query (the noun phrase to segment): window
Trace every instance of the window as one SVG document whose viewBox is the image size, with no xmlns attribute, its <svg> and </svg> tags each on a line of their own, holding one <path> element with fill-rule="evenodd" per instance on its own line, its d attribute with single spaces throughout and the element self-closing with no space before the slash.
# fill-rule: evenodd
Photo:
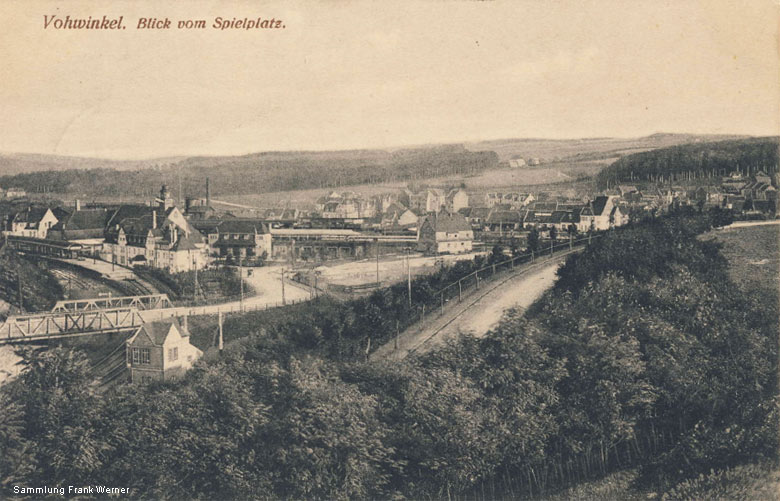
<svg viewBox="0 0 780 501">
<path fill-rule="evenodd" d="M 174 348 L 170 348 L 168 351 L 168 357 L 169 361 L 176 361 L 178 358 L 178 349 L 179 348 L 175 347 Z"/>
<path fill-rule="evenodd" d="M 150 364 L 150 350 L 147 348 L 133 348 L 132 351 L 132 361 L 131 359 L 132 364 Z"/>
</svg>

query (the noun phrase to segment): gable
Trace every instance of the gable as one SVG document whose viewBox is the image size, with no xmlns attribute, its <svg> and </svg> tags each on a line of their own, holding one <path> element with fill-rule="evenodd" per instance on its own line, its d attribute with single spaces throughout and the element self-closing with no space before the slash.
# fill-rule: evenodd
<svg viewBox="0 0 780 501">
<path fill-rule="evenodd" d="M 154 346 L 155 344 L 153 340 L 146 329 L 145 326 L 141 326 L 136 332 L 128 341 L 128 345 L 133 346 Z"/>
</svg>

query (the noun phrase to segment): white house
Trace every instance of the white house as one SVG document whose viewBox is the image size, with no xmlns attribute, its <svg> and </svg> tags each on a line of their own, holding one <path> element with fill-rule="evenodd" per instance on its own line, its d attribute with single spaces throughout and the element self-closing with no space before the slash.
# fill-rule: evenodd
<svg viewBox="0 0 780 501">
<path fill-rule="evenodd" d="M 446 199 L 446 209 L 450 212 L 458 212 L 461 208 L 469 207 L 469 196 L 464 190 L 460 189 L 453 189 L 447 194 Z"/>
<path fill-rule="evenodd" d="M 37 238 L 42 239 L 46 238 L 49 230 L 52 226 L 56 225 L 58 221 L 51 209 L 39 207 L 29 207 L 25 210 L 10 214 L 8 218 L 3 232 L 8 235 Z"/>
<path fill-rule="evenodd" d="M 130 374 L 130 383 L 146 383 L 154 381 L 169 380 L 180 376 L 186 372 L 202 354 L 200 350 L 191 344 L 185 316 L 184 326 L 175 319 L 143 324 L 126 343 L 126 356 L 127 364 Z"/>
<path fill-rule="evenodd" d="M 591 229 L 595 231 L 604 230 L 623 225 L 627 223 L 627 216 L 622 213 L 618 205 L 618 196 L 611 195 L 609 196 L 599 196 L 581 211 L 578 226 L 578 231 L 585 232 Z"/>
<path fill-rule="evenodd" d="M 437 214 L 432 214 L 425 217 L 418 230 L 418 250 L 429 254 L 438 253 L 459 253 L 472 251 L 474 235 L 471 226 L 464 216 L 457 213 L 442 212 Z"/>
</svg>

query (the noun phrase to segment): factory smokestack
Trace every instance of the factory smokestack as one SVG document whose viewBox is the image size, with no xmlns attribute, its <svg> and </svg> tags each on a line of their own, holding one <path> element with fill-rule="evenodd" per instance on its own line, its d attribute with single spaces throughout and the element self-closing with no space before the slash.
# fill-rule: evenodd
<svg viewBox="0 0 780 501">
<path fill-rule="evenodd" d="M 208 176 L 206 179 L 206 206 L 210 206 L 210 184 Z"/>
</svg>

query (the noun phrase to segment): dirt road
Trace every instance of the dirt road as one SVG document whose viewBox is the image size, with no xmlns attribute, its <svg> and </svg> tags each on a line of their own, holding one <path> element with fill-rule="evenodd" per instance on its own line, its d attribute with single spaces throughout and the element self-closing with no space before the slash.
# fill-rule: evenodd
<svg viewBox="0 0 780 501">
<path fill-rule="evenodd" d="M 254 294 L 250 297 L 246 297 L 243 302 L 243 310 L 247 311 L 282 306 L 282 299 L 281 266 L 267 266 L 253 269 L 252 276 L 248 276 L 248 269 L 244 269 L 244 280 L 254 288 Z M 192 315 L 205 315 L 239 311 L 242 306 L 241 301 L 211 305 L 192 307 L 179 307 L 156 310 L 140 311 L 141 315 L 145 321 L 161 320 L 175 316 Z M 284 298 L 287 304 L 308 300 L 312 297 L 307 289 L 297 285 L 286 278 L 284 286 Z"/>
<path fill-rule="evenodd" d="M 387 343 L 378 349 L 371 355 L 371 359 L 402 359 L 412 352 L 421 353 L 441 344 L 444 340 L 455 337 L 462 332 L 471 332 L 478 336 L 483 336 L 500 321 L 505 311 L 511 308 L 527 308 L 554 284 L 558 268 L 565 258 L 563 254 L 549 261 L 533 265 L 518 273 L 493 283 L 475 295 L 465 298 L 463 303 L 453 306 L 451 310 L 429 322 L 421 330 L 417 330 L 414 326 L 400 335 L 397 344 L 393 341 Z"/>
</svg>

